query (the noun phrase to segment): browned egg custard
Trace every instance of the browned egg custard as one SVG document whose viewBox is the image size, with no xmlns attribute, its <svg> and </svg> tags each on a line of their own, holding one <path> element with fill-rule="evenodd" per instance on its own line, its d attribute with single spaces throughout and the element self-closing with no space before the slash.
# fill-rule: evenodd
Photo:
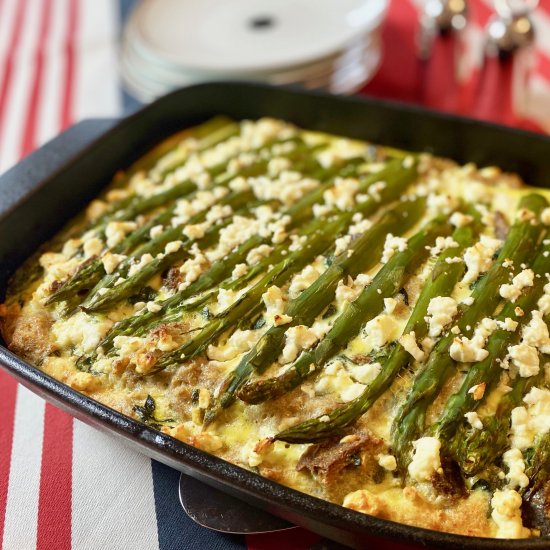
<svg viewBox="0 0 550 550">
<path fill-rule="evenodd" d="M 548 191 L 525 187 L 519 179 L 494 167 L 483 168 L 302 129 L 275 119 L 237 122 L 218 118 L 169 138 L 115 179 L 106 191 L 16 273 L 0 312 L 1 332 L 10 349 L 40 369 L 81 392 L 156 429 L 283 484 L 358 511 L 412 525 L 468 535 L 505 538 L 544 536 L 550 532 L 550 391 L 549 387 L 550 245 Z"/>
</svg>

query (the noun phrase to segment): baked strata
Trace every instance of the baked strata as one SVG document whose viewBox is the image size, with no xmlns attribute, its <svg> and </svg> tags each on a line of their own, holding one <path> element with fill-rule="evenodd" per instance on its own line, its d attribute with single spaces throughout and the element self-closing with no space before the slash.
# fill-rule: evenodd
<svg viewBox="0 0 550 550">
<path fill-rule="evenodd" d="M 547 535 L 550 504 L 550 391 L 548 383 L 550 292 L 550 211 L 545 190 L 528 188 L 521 180 L 494 167 L 459 166 L 453 161 L 305 130 L 275 119 L 238 122 L 219 117 L 169 138 L 116 178 L 105 192 L 15 274 L 0 312 L 2 334 L 10 349 L 40 369 L 90 397 L 167 434 L 283 484 L 368 514 L 421 527 L 475 536 L 517 538 Z"/>
</svg>

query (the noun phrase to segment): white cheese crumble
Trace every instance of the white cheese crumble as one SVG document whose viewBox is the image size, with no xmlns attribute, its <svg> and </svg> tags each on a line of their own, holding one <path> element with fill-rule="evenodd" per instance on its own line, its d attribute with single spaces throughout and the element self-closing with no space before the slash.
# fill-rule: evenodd
<svg viewBox="0 0 550 550">
<path fill-rule="evenodd" d="M 124 240 L 127 234 L 133 231 L 137 228 L 137 224 L 134 222 L 125 221 L 125 222 L 116 221 L 112 221 L 107 224 L 105 231 L 105 235 L 107 239 L 107 247 L 112 248 Z"/>
<path fill-rule="evenodd" d="M 127 256 L 117 254 L 113 254 L 108 251 L 101 259 L 104 269 L 107 274 L 111 274 L 115 271 L 118 266 Z"/>
<path fill-rule="evenodd" d="M 237 279 L 245 275 L 248 271 L 248 265 L 245 263 L 240 263 L 235 265 L 234 269 L 233 269 L 231 277 L 234 279 Z"/>
<path fill-rule="evenodd" d="M 456 300 L 450 297 L 440 296 L 431 299 L 427 309 L 427 315 L 426 320 L 429 325 L 429 337 L 435 337 L 439 336 L 447 325 L 449 325 L 457 313 L 458 307 Z"/>
<path fill-rule="evenodd" d="M 351 208 L 355 203 L 354 199 L 359 187 L 359 181 L 354 178 L 335 178 L 334 186 L 324 192 L 323 195 L 325 205 L 333 208 L 337 208 L 340 210 L 345 210 Z"/>
<path fill-rule="evenodd" d="M 549 226 L 550 224 L 550 208 L 545 208 L 541 213 L 540 219 L 543 224 Z"/>
<path fill-rule="evenodd" d="M 265 316 L 267 321 L 272 324 L 276 315 L 282 315 L 286 306 L 286 299 L 281 289 L 273 284 L 262 296 L 262 299 L 266 307 L 266 311 Z"/>
<path fill-rule="evenodd" d="M 533 310 L 531 314 L 531 320 L 527 325 L 523 327 L 522 336 L 523 342 L 537 348 L 542 354 L 550 354 L 550 337 L 548 327 L 544 321 L 542 312 L 538 310 Z"/>
<path fill-rule="evenodd" d="M 449 220 L 452 225 L 458 228 L 467 225 L 472 222 L 474 218 L 472 216 L 463 214 L 463 213 L 457 211 L 452 214 Z"/>
<path fill-rule="evenodd" d="M 338 307 L 341 307 L 344 303 L 355 301 L 359 296 L 367 284 L 369 284 L 371 280 L 370 276 L 366 274 L 359 274 L 354 281 L 349 275 L 345 283 L 343 280 L 339 280 L 336 290 L 335 296 Z"/>
<path fill-rule="evenodd" d="M 508 347 L 508 354 L 514 364 L 517 368 L 518 372 L 521 377 L 530 377 L 538 374 L 540 369 L 539 362 L 539 355 L 537 349 L 533 346 L 521 342 L 520 344 Z"/>
<path fill-rule="evenodd" d="M 344 252 L 349 246 L 351 242 L 351 236 L 349 235 L 345 235 L 335 240 L 335 253 L 334 251 L 335 256 L 338 256 Z"/>
<path fill-rule="evenodd" d="M 404 349 L 417 361 L 421 361 L 424 359 L 425 355 L 424 351 L 419 347 L 416 341 L 416 336 L 414 331 L 412 331 L 403 335 L 399 338 L 399 342 Z"/>
<path fill-rule="evenodd" d="M 88 239 L 84 241 L 83 246 L 84 256 L 86 259 L 94 256 L 98 256 L 101 252 L 103 250 L 104 244 L 102 240 L 96 237 Z"/>
<path fill-rule="evenodd" d="M 480 241 L 471 247 L 467 248 L 464 254 L 464 259 L 467 269 L 462 282 L 468 284 L 475 281 L 479 276 L 490 268 L 493 262 L 493 256 L 502 244 L 501 240 L 491 238 L 485 235 L 481 235 Z"/>
<path fill-rule="evenodd" d="M 524 269 L 514 277 L 511 284 L 502 284 L 499 290 L 500 296 L 514 303 L 519 297 L 523 289 L 529 287 L 533 286 L 534 278 L 534 272 L 530 269 Z"/>
<path fill-rule="evenodd" d="M 284 364 L 292 362 L 296 359 L 302 350 L 311 348 L 320 338 L 322 338 L 329 327 L 322 327 L 321 329 L 314 327 L 308 327 L 304 325 L 297 325 L 288 329 L 285 334 L 285 344 L 280 357 L 280 362 Z"/>
<path fill-rule="evenodd" d="M 396 333 L 399 327 L 392 315 L 381 314 L 373 319 L 366 323 L 364 330 L 373 347 L 378 348 L 384 346 L 386 343 L 395 339 Z"/>
<path fill-rule="evenodd" d="M 225 343 L 219 346 L 209 345 L 207 349 L 207 355 L 209 359 L 222 362 L 228 361 L 249 350 L 256 344 L 261 334 L 261 331 L 255 330 L 243 330 L 237 329 Z"/>
<path fill-rule="evenodd" d="M 524 538 L 530 536 L 530 530 L 523 526 L 522 522 L 521 511 L 522 499 L 519 493 L 514 490 L 508 489 L 503 490 L 496 490 L 491 501 L 492 511 L 491 516 L 497 526 L 496 538 L 507 538 L 511 539 Z"/>
<path fill-rule="evenodd" d="M 397 466 L 397 462 L 395 456 L 388 454 L 382 454 L 377 457 L 377 461 L 380 466 L 386 470 L 390 472 L 396 470 Z"/>
<path fill-rule="evenodd" d="M 450 236 L 446 237 L 438 236 L 436 239 L 435 246 L 430 248 L 430 254 L 433 256 L 439 255 L 443 251 L 450 248 L 455 248 L 459 247 L 459 243 L 458 243 Z"/>
<path fill-rule="evenodd" d="M 137 273 L 154 259 L 152 255 L 148 253 L 142 255 L 136 263 L 132 264 L 129 270 L 128 275 L 130 277 Z"/>
<path fill-rule="evenodd" d="M 506 317 L 504 321 L 498 320 L 496 321 L 499 329 L 505 330 L 511 332 L 515 332 L 518 326 L 518 322 L 508 317 Z"/>
<path fill-rule="evenodd" d="M 521 450 L 514 448 L 506 451 L 503 455 L 503 463 L 508 469 L 506 476 L 508 483 L 508 487 L 512 489 L 518 488 L 526 488 L 529 483 L 529 479 L 525 473 L 525 464 Z"/>
<path fill-rule="evenodd" d="M 479 417 L 478 413 L 474 411 L 469 411 L 471 412 L 467 412 L 464 416 L 468 422 L 474 429 L 478 429 L 479 430 L 483 429 L 483 425 L 481 420 Z"/>
<path fill-rule="evenodd" d="M 484 349 L 487 339 L 490 335 L 497 327 L 496 321 L 489 318 L 484 318 L 478 325 L 475 330 L 473 337 L 470 339 L 466 337 L 455 337 L 449 351 L 452 359 L 458 362 L 476 362 L 484 360 L 490 353 Z"/>
<path fill-rule="evenodd" d="M 434 437 L 423 437 L 413 442 L 414 454 L 411 462 L 408 467 L 409 474 L 415 481 L 420 482 L 429 481 L 435 473 L 441 470 L 440 450 L 441 446 L 440 441 Z"/>
<path fill-rule="evenodd" d="M 301 272 L 294 276 L 290 284 L 289 291 L 289 296 L 292 298 L 296 298 L 302 291 L 306 289 L 310 286 L 317 280 L 321 273 L 317 266 L 313 265 L 307 265 Z"/>
<path fill-rule="evenodd" d="M 251 250 L 247 255 L 246 259 L 246 263 L 250 266 L 254 265 L 258 263 L 265 257 L 269 256 L 273 250 L 272 246 L 265 244 L 263 244 Z"/>
<path fill-rule="evenodd" d="M 387 263 L 390 258 L 394 255 L 396 251 L 402 251 L 406 250 L 407 246 L 407 240 L 401 237 L 397 237 L 390 233 L 386 237 L 386 238 L 382 255 L 381 263 Z"/>
<path fill-rule="evenodd" d="M 520 406 L 512 410 L 511 419 L 511 443 L 514 448 L 524 449 L 533 445 L 536 436 L 541 436 L 550 431 L 550 390 L 543 388 L 533 387 L 524 398 L 524 403 L 528 406 Z"/>
</svg>

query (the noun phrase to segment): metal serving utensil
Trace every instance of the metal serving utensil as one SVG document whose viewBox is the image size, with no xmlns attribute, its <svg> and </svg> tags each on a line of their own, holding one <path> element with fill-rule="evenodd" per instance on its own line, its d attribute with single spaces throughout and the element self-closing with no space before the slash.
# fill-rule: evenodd
<svg viewBox="0 0 550 550">
<path fill-rule="evenodd" d="M 248 504 L 243 501 L 211 487 L 185 474 L 181 474 L 179 484 L 179 496 L 182 507 L 189 517 L 198 524 L 209 529 L 221 532 L 235 534 L 257 534 L 297 528 L 286 521 Z"/>
</svg>

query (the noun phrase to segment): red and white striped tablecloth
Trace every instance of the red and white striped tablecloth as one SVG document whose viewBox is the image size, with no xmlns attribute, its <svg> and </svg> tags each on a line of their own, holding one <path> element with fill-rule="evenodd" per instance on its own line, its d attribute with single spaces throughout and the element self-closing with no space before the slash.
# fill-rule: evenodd
<svg viewBox="0 0 550 550">
<path fill-rule="evenodd" d="M 0 548 L 7 550 L 66 550 L 104 549 L 108 550 L 249 549 L 259 550 L 321 548 L 332 544 L 302 530 L 267 536 L 231 537 L 209 532 L 193 524 L 183 513 L 177 501 L 177 473 L 130 450 L 117 441 L 90 428 L 41 400 L 0 371 Z M 0 0 L 0 173 L 48 139 L 76 121 L 86 118 L 118 116 L 123 113 L 124 103 L 117 75 L 116 44 L 120 26 L 120 15 L 130 0 Z M 455 62 L 456 46 L 445 40 L 437 41 L 431 60 L 423 65 L 416 60 L 414 44 L 417 27 L 417 6 L 410 0 L 393 0 L 384 30 L 384 61 L 378 73 L 364 91 L 373 95 L 418 102 L 434 107 L 538 130 L 550 131 L 550 0 L 543 0 L 536 19 L 538 38 L 536 50 L 527 58 L 509 63 L 482 62 L 483 27 L 491 11 L 486 0 L 470 0 L 471 23 L 459 46 L 460 55 Z M 387 549 L 399 548 L 388 542 Z"/>
</svg>

